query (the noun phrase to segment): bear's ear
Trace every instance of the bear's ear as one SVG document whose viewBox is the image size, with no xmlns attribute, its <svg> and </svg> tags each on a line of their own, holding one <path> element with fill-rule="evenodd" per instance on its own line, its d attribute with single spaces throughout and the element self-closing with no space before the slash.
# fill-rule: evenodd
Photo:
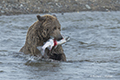
<svg viewBox="0 0 120 80">
<path fill-rule="evenodd" d="M 57 17 L 54 13 L 53 16 L 57 18 Z"/>
<path fill-rule="evenodd" d="M 37 19 L 40 21 L 46 20 L 44 19 L 46 18 L 39 16 L 41 15 L 37 15 Z"/>
</svg>

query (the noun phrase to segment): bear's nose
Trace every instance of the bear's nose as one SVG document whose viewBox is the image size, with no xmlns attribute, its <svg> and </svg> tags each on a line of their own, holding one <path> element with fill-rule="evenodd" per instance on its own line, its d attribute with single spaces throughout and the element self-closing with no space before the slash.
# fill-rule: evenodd
<svg viewBox="0 0 120 80">
<path fill-rule="evenodd" d="M 62 36 L 58 38 L 58 41 L 64 38 Z"/>
</svg>

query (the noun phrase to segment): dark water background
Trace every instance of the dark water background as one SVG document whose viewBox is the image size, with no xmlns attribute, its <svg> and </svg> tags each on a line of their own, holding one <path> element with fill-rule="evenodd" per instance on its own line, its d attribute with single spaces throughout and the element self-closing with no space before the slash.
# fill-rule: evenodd
<svg viewBox="0 0 120 80">
<path fill-rule="evenodd" d="M 39 61 L 34 58 L 27 55 L 22 54 L 18 53 L 19 49 L 24 45 L 25 40 L 27 31 L 30 26 L 37 20 L 36 15 L 38 14 L 26 15 L 2 16 L 0 16 L 0 80 L 97 80 L 97 79 L 101 80 L 105 79 L 106 80 L 120 80 L 120 12 L 82 12 L 78 13 L 66 13 L 63 15 L 59 14 L 56 14 L 61 24 L 62 28 L 61 34 L 69 36 L 71 37 L 71 41 L 63 45 L 64 51 L 67 57 L 67 62 L 60 62 L 52 61 L 54 62 L 46 61 Z"/>
</svg>

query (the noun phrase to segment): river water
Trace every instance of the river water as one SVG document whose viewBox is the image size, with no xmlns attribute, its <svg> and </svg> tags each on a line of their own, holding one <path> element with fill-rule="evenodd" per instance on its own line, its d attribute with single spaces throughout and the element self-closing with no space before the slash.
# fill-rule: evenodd
<svg viewBox="0 0 120 80">
<path fill-rule="evenodd" d="M 59 13 L 56 14 L 58 19 L 59 20 L 62 27 L 62 31 L 60 32 L 64 35 L 72 37 L 71 38 L 70 42 L 67 43 L 63 45 L 64 51 L 66 55 L 67 59 L 67 62 L 49 61 L 41 61 L 36 59 L 35 57 L 19 53 L 19 49 L 24 45 L 27 31 L 30 26 L 37 20 L 36 15 L 38 14 L 22 15 L 4 16 L 0 16 L 0 80 L 97 80 L 97 79 L 101 80 L 105 79 L 106 80 L 120 80 L 120 13 L 119 11 L 117 12 L 90 12 L 68 13 L 64 13 L 64 16 Z M 43 15 L 45 14 L 41 14 L 39 15 Z"/>
</svg>

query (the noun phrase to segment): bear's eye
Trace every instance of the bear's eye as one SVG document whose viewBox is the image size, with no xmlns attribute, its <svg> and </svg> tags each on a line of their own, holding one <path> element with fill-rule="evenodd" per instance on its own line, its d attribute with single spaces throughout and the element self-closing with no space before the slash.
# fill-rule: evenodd
<svg viewBox="0 0 120 80">
<path fill-rule="evenodd" d="M 60 26 L 58 29 L 61 30 Z"/>
<path fill-rule="evenodd" d="M 56 30 L 56 27 L 54 27 L 53 30 Z"/>
<path fill-rule="evenodd" d="M 49 29 L 45 30 L 48 31 L 48 30 Z"/>
</svg>

